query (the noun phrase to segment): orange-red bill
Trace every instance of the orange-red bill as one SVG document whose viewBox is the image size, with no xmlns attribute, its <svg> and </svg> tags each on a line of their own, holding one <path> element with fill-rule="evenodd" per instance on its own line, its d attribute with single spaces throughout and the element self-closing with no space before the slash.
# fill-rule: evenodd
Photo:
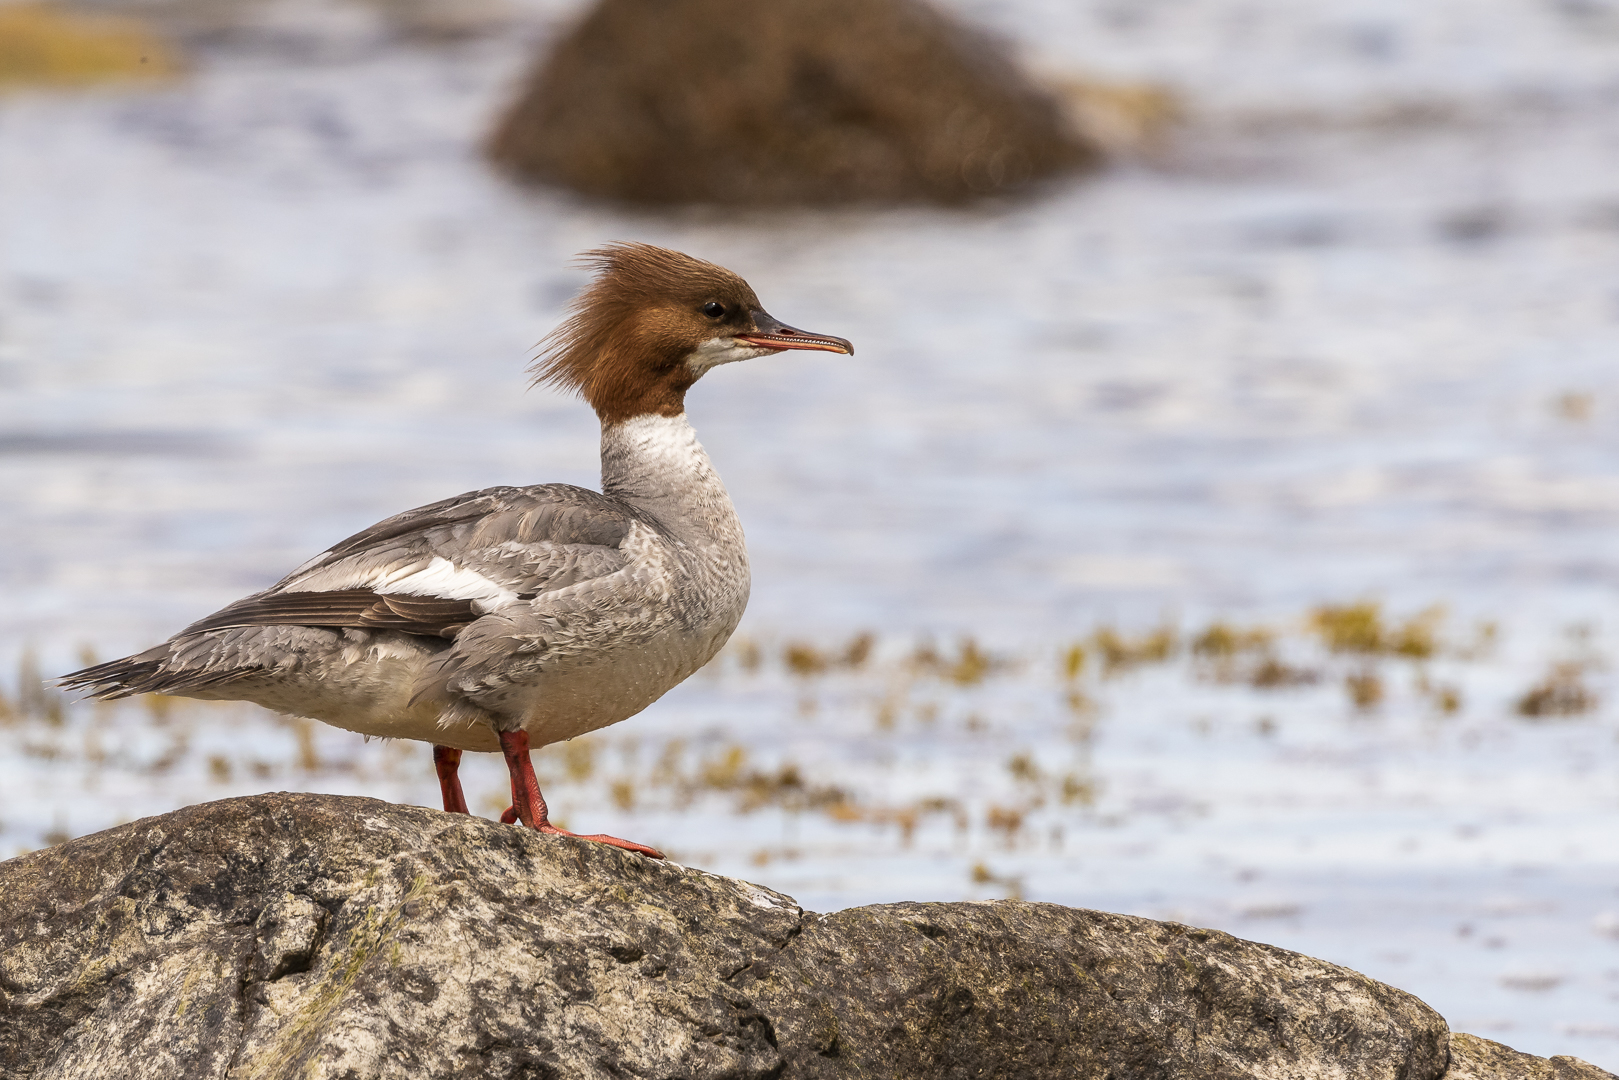
<svg viewBox="0 0 1619 1080">
<path fill-rule="evenodd" d="M 734 335 L 736 340 L 760 347 L 785 350 L 791 349 L 834 352 L 853 356 L 853 346 L 848 340 L 835 337 L 811 334 L 784 326 L 773 332 L 757 332 Z"/>
</svg>

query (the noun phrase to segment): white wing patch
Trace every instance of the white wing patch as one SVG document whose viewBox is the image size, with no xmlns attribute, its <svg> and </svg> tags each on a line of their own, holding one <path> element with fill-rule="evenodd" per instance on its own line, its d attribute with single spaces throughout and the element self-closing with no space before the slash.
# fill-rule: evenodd
<svg viewBox="0 0 1619 1080">
<path fill-rule="evenodd" d="M 326 573 L 318 573 L 287 588 L 285 592 L 323 592 L 357 588 L 368 588 L 381 595 L 406 595 L 481 601 L 491 609 L 517 601 L 516 592 L 503 586 L 473 570 L 458 566 L 441 556 L 434 556 L 425 562 L 418 559 L 402 564 L 361 567 L 349 566 L 335 567 Z"/>
<path fill-rule="evenodd" d="M 371 587 L 380 594 L 396 594 L 430 596 L 446 599 L 465 599 L 499 603 L 515 601 L 517 594 L 475 571 L 461 567 L 440 556 L 434 556 L 425 568 L 407 567 L 404 573 L 382 575 Z"/>
</svg>

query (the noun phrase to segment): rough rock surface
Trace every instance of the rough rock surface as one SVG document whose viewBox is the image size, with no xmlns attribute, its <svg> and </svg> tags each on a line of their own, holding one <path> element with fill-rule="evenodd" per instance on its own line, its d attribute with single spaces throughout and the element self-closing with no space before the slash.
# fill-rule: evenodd
<svg viewBox="0 0 1619 1080">
<path fill-rule="evenodd" d="M 1560 1055 L 1545 1059 L 1522 1053 L 1504 1045 L 1472 1035 L 1457 1033 L 1451 1036 L 1451 1064 L 1443 1080 L 1568 1080 L 1612 1080 L 1612 1074 L 1578 1058 Z"/>
<path fill-rule="evenodd" d="M 1209 930 L 1026 902 L 878 905 L 819 917 L 756 885 L 484 820 L 354 798 L 280 794 L 203 804 L 0 863 L 0 1074 L 9 1080 L 249 1078 L 966 1077 L 1441 1078 L 1456 1046 L 1450 1080 L 1538 1076 L 1578 1080 L 1607 1075 L 1572 1059 L 1537 1060 L 1465 1035 L 1452 1043 L 1444 1021 L 1415 998 L 1341 967 Z"/>
</svg>

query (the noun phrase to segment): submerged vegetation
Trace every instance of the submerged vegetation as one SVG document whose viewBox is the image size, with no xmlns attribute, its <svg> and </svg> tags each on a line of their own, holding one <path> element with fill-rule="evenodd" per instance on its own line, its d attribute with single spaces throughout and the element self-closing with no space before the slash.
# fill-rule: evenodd
<svg viewBox="0 0 1619 1080">
<path fill-rule="evenodd" d="M 1395 656 L 1424 661 L 1434 657 L 1439 649 L 1437 633 L 1446 616 L 1442 607 L 1430 607 L 1401 623 L 1392 623 L 1385 620 L 1380 605 L 1369 600 L 1343 606 L 1321 605 L 1310 614 L 1310 625 L 1333 653 Z"/>
<path fill-rule="evenodd" d="M 564 815 L 570 806 L 597 805 L 619 813 L 775 814 L 888 837 L 905 848 L 930 829 L 997 852 L 1061 847 L 1068 827 L 1103 828 L 1120 817 L 1095 760 L 1098 745 L 1129 732 L 1132 716 L 1118 707 L 1121 694 L 1204 702 L 1198 709 L 1252 706 L 1247 723 L 1222 727 L 1192 715 L 1186 739 L 1241 732 L 1282 747 L 1304 718 L 1410 715 L 1494 722 L 1596 716 L 1601 699 L 1591 680 L 1601 666 L 1586 634 L 1577 657 L 1557 659 L 1541 677 L 1508 694 L 1462 688 L 1492 668 L 1495 629 L 1452 635 L 1440 608 L 1392 619 L 1374 602 L 1319 606 L 1295 622 L 1245 626 L 1219 620 L 1191 629 L 1168 623 L 1135 632 L 1104 625 L 1077 639 L 1020 655 L 964 636 L 949 643 L 899 641 L 864 632 L 834 643 L 734 641 L 709 670 L 709 686 L 748 696 L 749 728 L 687 726 L 660 742 L 627 725 L 547 747 L 535 755 L 543 785 Z M 389 784 L 425 803 L 434 799 L 423 746 L 392 743 L 360 749 L 354 737 L 306 719 L 274 716 L 252 706 L 149 695 L 119 703 L 71 702 L 44 677 L 40 660 L 29 651 L 0 698 L 0 727 L 20 775 L 46 768 L 77 769 L 88 786 L 150 787 L 160 807 L 278 785 Z M 503 775 L 491 770 L 475 808 L 492 815 L 505 807 Z M 66 839 L 75 829 L 59 822 L 8 838 L 23 846 Z M 792 857 L 792 843 L 757 848 L 755 864 Z M 903 746 L 916 760 L 872 769 Z M 1171 801 L 1164 813 L 1197 814 L 1197 806 Z M 0 837 L 17 806 L 0 804 Z M 979 884 L 1007 883 L 992 873 Z"/>
<path fill-rule="evenodd" d="M 1526 691 L 1517 701 L 1516 710 L 1519 715 L 1531 719 L 1578 716 L 1592 711 L 1599 703 L 1597 696 L 1585 683 L 1586 665 L 1578 662 L 1566 661 L 1554 664 L 1544 678 Z"/>
<path fill-rule="evenodd" d="M 1173 659 L 1179 652 L 1180 636 L 1174 627 L 1162 626 L 1137 637 L 1129 637 L 1109 627 L 1102 627 L 1095 631 L 1089 641 L 1100 659 L 1104 675 L 1110 676 L 1122 673 L 1144 665 L 1161 664 Z"/>
</svg>

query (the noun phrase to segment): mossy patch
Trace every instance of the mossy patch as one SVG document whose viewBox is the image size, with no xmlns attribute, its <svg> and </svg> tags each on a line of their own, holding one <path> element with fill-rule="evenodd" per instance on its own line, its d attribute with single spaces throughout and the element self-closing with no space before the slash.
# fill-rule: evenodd
<svg viewBox="0 0 1619 1080">
<path fill-rule="evenodd" d="M 328 961 L 321 981 L 301 997 L 298 1010 L 270 1047 L 244 1062 L 239 1075 L 245 1080 L 263 1080 L 292 1074 L 288 1071 L 315 1046 L 326 1027 L 339 1014 L 343 1000 L 373 958 L 382 954 L 390 966 L 397 966 L 403 953 L 394 936 L 406 917 L 406 907 L 429 890 L 429 879 L 424 874 L 415 878 L 406 894 L 390 908 L 369 907 Z"/>
</svg>

